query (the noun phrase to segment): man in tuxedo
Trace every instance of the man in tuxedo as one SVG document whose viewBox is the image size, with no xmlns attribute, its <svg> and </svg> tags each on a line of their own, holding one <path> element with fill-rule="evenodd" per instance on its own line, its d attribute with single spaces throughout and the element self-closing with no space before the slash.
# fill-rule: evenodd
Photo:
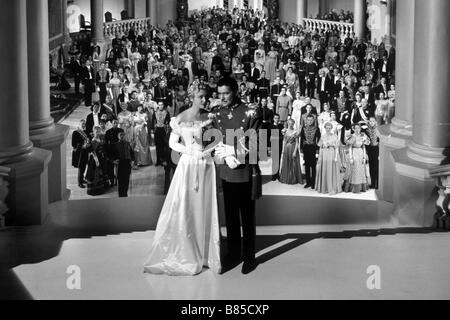
<svg viewBox="0 0 450 320">
<path fill-rule="evenodd" d="M 125 133 L 121 131 L 118 135 L 118 142 L 114 146 L 114 164 L 117 165 L 118 192 L 119 197 L 127 197 L 128 193 L 131 171 L 135 159 L 134 152 L 129 142 L 125 140 Z"/>
<path fill-rule="evenodd" d="M 329 77 L 328 78 L 323 70 L 319 73 L 317 92 L 318 92 L 318 96 L 322 107 L 324 103 L 328 103 L 329 101 L 330 95 L 332 91 L 332 83 Z"/>
<path fill-rule="evenodd" d="M 281 90 L 283 86 L 280 82 L 281 82 L 281 80 L 280 76 L 277 76 L 273 84 L 270 89 L 270 93 L 273 103 L 276 105 L 277 100 L 281 92 Z"/>
<path fill-rule="evenodd" d="M 118 112 L 120 113 L 122 111 L 127 109 L 128 102 L 130 101 L 130 97 L 129 88 L 128 86 L 124 86 L 122 89 L 122 93 L 118 95 L 118 104 L 120 108 L 118 108 Z"/>
<path fill-rule="evenodd" d="M 227 131 L 241 129 L 246 133 L 250 133 L 251 137 L 245 147 L 252 153 L 258 149 L 257 136 L 261 125 L 261 121 L 258 110 L 251 110 L 241 103 L 238 94 L 238 85 L 235 79 L 229 78 L 223 78 L 218 83 L 218 90 L 221 106 L 214 109 L 216 120 L 224 138 L 223 143 L 216 147 L 216 157 L 225 162 L 217 167 L 219 177 L 222 181 L 227 232 L 228 255 L 226 261 L 233 264 L 241 259 L 241 247 L 243 252 L 243 262 L 242 273 L 247 274 L 256 268 L 255 247 L 256 228 L 255 221 L 255 200 L 260 197 L 261 181 L 257 178 L 260 171 L 257 163 L 251 163 L 249 155 L 234 138 L 231 145 L 227 138 Z M 243 248 L 241 244 L 241 225 L 240 220 L 242 221 L 243 239 Z"/>
<path fill-rule="evenodd" d="M 81 76 L 81 80 L 84 85 L 84 92 L 85 106 L 90 107 L 92 103 L 92 93 L 94 92 L 95 88 L 95 73 L 94 69 L 91 65 L 91 61 L 87 60 L 85 64 L 85 67 L 82 68 Z"/>
<path fill-rule="evenodd" d="M 113 160 L 114 160 L 115 149 L 115 144 L 119 142 L 119 138 L 118 134 L 125 131 L 123 129 L 118 127 L 118 120 L 112 120 L 112 128 L 106 131 L 105 136 L 106 153 L 108 160 L 108 177 L 110 181 L 110 185 L 113 186 L 117 184 L 116 179 L 114 167 L 115 167 Z"/>
<path fill-rule="evenodd" d="M 100 106 L 97 102 L 92 108 L 92 113 L 88 114 L 86 120 L 86 132 L 90 138 L 92 136 L 93 130 L 94 127 L 99 126 L 99 123 L 101 119 L 102 114 L 100 111 Z"/>
<path fill-rule="evenodd" d="M 81 55 L 82 54 L 78 53 L 71 63 L 71 69 L 74 79 L 75 92 L 76 94 L 80 94 L 79 87 L 80 87 L 80 83 L 82 70 L 81 60 L 80 59 Z"/>
<path fill-rule="evenodd" d="M 250 64 L 249 78 L 250 82 L 256 83 L 257 81 L 260 77 L 260 70 L 255 66 L 255 62 L 252 61 Z"/>
</svg>

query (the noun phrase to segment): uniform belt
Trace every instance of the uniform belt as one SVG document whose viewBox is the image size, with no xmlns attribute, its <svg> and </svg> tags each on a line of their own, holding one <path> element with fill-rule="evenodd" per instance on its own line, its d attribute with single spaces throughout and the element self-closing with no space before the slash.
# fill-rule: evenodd
<svg viewBox="0 0 450 320">
<path fill-rule="evenodd" d="M 261 87 L 258 89 L 268 89 L 268 87 Z"/>
<path fill-rule="evenodd" d="M 313 72 L 309 72 L 310 75 L 314 75 L 317 74 Z"/>
</svg>

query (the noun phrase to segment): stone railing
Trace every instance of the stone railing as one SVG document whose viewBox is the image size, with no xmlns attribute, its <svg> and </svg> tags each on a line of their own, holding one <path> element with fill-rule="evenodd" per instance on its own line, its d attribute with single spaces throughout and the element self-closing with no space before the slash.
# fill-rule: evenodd
<svg viewBox="0 0 450 320">
<path fill-rule="evenodd" d="M 317 30 L 315 29 L 323 30 L 326 32 L 330 30 L 338 30 L 340 35 L 342 39 L 344 39 L 349 35 L 351 36 L 354 31 L 354 24 L 350 23 L 337 22 L 333 21 L 304 18 L 303 21 L 305 27 L 312 30 Z"/>
<path fill-rule="evenodd" d="M 436 203 L 437 212 L 435 213 L 433 227 L 440 229 L 446 230 L 450 230 L 450 164 L 437 167 L 429 170 L 430 177 L 434 178 L 436 182 L 436 186 L 438 189 L 438 199 Z"/>
<path fill-rule="evenodd" d="M 5 226 L 5 219 L 4 215 L 8 210 L 5 201 L 9 191 L 8 188 L 8 184 L 9 186 L 8 180 L 10 173 L 10 169 L 5 167 L 0 167 L 0 229 L 4 228 Z"/>
<path fill-rule="evenodd" d="M 137 19 L 133 19 L 116 21 L 108 22 L 104 23 L 104 34 L 105 38 L 110 39 L 114 38 L 118 34 L 127 34 L 131 29 L 135 29 L 136 34 L 141 31 L 142 32 L 149 30 L 151 26 L 150 18 L 139 18 Z"/>
</svg>

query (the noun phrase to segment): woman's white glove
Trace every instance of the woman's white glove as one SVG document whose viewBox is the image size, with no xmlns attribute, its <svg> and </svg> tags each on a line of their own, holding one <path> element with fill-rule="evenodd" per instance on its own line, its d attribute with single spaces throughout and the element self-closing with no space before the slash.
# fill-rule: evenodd
<svg viewBox="0 0 450 320">
<path fill-rule="evenodd" d="M 227 156 L 225 159 L 225 163 L 227 164 L 230 169 L 236 169 L 241 163 L 235 158 L 237 157 L 231 156 Z"/>
</svg>

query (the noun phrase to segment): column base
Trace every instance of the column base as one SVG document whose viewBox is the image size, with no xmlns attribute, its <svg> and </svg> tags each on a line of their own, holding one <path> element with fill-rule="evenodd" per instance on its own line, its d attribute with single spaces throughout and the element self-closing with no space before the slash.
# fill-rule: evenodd
<svg viewBox="0 0 450 320">
<path fill-rule="evenodd" d="M 20 161 L 3 165 L 11 169 L 9 192 L 7 199 L 7 203 L 9 210 L 5 215 L 7 225 L 18 225 L 22 226 L 31 225 L 39 225 L 43 223 L 48 215 L 48 166 L 52 155 L 49 151 L 42 149 L 34 148 L 30 155 Z"/>
<path fill-rule="evenodd" d="M 49 203 L 63 200 L 65 197 L 67 192 L 66 169 L 66 139 L 69 133 L 70 129 L 67 125 L 56 124 L 46 131 L 47 132 L 37 134 L 31 130 L 30 135 L 30 139 L 36 147 L 51 151 L 52 155 L 48 171 L 48 177 L 51 182 L 49 185 L 48 196 Z"/>
<path fill-rule="evenodd" d="M 424 227 L 431 227 L 433 224 L 433 218 L 436 211 L 435 205 L 438 196 L 436 191 L 435 180 L 430 177 L 428 169 L 435 166 L 411 159 L 408 155 L 408 147 L 400 149 L 391 152 L 392 159 L 395 166 L 395 171 L 393 175 L 393 195 L 395 207 L 394 214 L 401 225 L 414 225 Z"/>
<path fill-rule="evenodd" d="M 380 147 L 379 170 L 379 189 L 375 192 L 380 200 L 392 203 L 394 202 L 393 191 L 394 163 L 391 156 L 391 152 L 398 149 L 405 148 L 412 135 L 412 131 L 408 131 L 407 126 L 405 125 L 401 127 L 394 124 L 379 127 L 380 137 Z"/>
</svg>

